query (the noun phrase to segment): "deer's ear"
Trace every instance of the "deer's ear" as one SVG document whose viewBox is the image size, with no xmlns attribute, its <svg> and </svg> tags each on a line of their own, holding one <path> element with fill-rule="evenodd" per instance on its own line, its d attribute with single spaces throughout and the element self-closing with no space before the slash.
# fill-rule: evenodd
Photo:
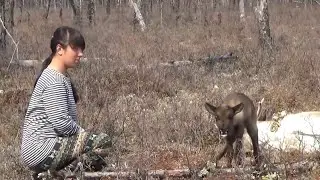
<svg viewBox="0 0 320 180">
<path fill-rule="evenodd" d="M 214 115 L 216 114 L 215 111 L 216 111 L 216 107 L 212 105 L 211 104 L 206 102 L 205 105 L 206 110 L 210 113 Z"/>
<path fill-rule="evenodd" d="M 235 114 L 236 114 L 242 111 L 244 106 L 243 103 L 241 103 L 237 105 L 232 108 Z"/>
</svg>

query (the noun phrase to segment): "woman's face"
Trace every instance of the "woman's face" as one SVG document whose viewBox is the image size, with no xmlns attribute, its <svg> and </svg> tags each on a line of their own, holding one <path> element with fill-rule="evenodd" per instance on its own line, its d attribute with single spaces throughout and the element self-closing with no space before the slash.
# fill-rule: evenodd
<svg viewBox="0 0 320 180">
<path fill-rule="evenodd" d="M 80 63 L 80 59 L 83 55 L 83 52 L 81 48 L 75 47 L 71 47 L 69 44 L 67 47 L 63 49 L 62 55 L 61 55 L 64 62 L 65 67 L 67 68 L 71 68 L 75 67 Z"/>
</svg>

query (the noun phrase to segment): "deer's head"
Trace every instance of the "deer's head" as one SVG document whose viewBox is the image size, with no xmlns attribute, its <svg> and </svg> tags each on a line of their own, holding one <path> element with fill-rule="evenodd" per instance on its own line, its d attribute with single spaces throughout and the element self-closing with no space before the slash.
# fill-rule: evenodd
<svg viewBox="0 0 320 180">
<path fill-rule="evenodd" d="M 221 136 L 225 137 L 228 133 L 229 132 L 233 130 L 234 126 L 233 127 L 234 121 L 234 117 L 237 113 L 241 112 L 244 106 L 243 103 L 241 103 L 235 106 L 231 107 L 223 104 L 217 107 L 214 106 L 209 103 L 205 103 L 205 107 L 208 112 L 214 116 L 216 120 L 216 124 L 219 130 Z"/>
</svg>

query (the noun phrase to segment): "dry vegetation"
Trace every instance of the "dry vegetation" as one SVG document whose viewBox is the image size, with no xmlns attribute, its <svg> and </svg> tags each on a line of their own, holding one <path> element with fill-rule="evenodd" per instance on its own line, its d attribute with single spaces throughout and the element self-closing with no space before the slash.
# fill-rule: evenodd
<svg viewBox="0 0 320 180">
<path fill-rule="evenodd" d="M 70 72 L 82 98 L 78 105 L 79 121 L 84 128 L 93 127 L 95 131 L 108 133 L 115 138 L 115 149 L 107 160 L 118 168 L 167 169 L 192 167 L 197 169 L 210 158 L 216 148 L 217 140 L 212 120 L 202 105 L 206 100 L 216 104 L 231 91 L 238 91 L 246 93 L 256 102 L 264 96 L 266 101 L 265 108 L 271 108 L 275 110 L 301 111 L 318 110 L 319 100 L 320 34 L 320 6 L 304 8 L 286 4 L 274 4 L 269 7 L 271 31 L 276 48 L 271 57 L 264 56 L 257 44 L 257 34 L 256 23 L 252 12 L 247 12 L 247 28 L 244 30 L 238 21 L 238 10 L 222 10 L 222 25 L 215 25 L 216 12 L 207 13 L 210 21 L 206 27 L 202 13 L 192 14 L 191 18 L 183 14 L 177 27 L 174 16 L 164 12 L 163 26 L 161 29 L 158 8 L 147 20 L 147 31 L 142 33 L 132 27 L 132 9 L 124 8 L 120 11 L 114 9 L 108 18 L 103 9 L 99 9 L 95 26 L 89 27 L 86 22 L 81 30 L 86 38 L 87 46 L 85 53 L 87 58 L 102 57 L 106 59 L 83 64 Z M 2 164 L 0 168 L 0 179 L 29 179 L 28 172 L 19 164 L 19 148 L 23 118 L 35 76 L 40 68 L 28 68 L 11 65 L 9 72 L 5 71 L 11 56 L 13 46 L 9 46 L 7 52 L 2 52 L 0 76 L 0 89 L 11 92 L 0 96 L 0 125 L 0 160 Z M 44 59 L 50 54 L 49 41 L 55 28 L 61 25 L 72 25 L 71 12 L 64 11 L 64 19 L 61 23 L 57 12 L 52 11 L 47 21 L 41 18 L 45 10 L 30 11 L 31 22 L 27 22 L 27 15 L 22 16 L 22 22 L 16 24 L 13 35 L 19 43 L 19 56 L 23 59 Z M 156 64 L 173 60 L 196 60 L 212 54 L 222 54 L 232 52 L 239 57 L 237 61 L 204 66 L 194 65 L 179 67 L 160 67 Z M 317 173 L 313 172 L 311 177 L 316 177 Z"/>
</svg>

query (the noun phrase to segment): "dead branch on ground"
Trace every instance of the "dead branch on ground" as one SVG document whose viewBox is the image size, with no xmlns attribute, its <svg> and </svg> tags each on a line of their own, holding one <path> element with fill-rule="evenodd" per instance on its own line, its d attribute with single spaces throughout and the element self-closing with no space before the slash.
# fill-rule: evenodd
<svg viewBox="0 0 320 180">
<path fill-rule="evenodd" d="M 310 171 L 315 168 L 319 167 L 319 163 L 315 161 L 303 161 L 290 164 L 278 164 L 267 166 L 266 164 L 263 171 L 257 171 L 254 166 L 249 166 L 241 168 L 217 168 L 205 169 L 206 173 L 203 172 L 203 170 L 199 171 L 190 169 L 158 170 L 151 170 L 123 171 L 101 172 L 86 172 L 82 173 L 82 176 L 88 178 L 108 177 L 111 178 L 123 178 L 138 177 L 140 176 L 157 178 L 178 177 L 196 177 L 193 175 L 198 175 L 198 178 L 202 178 L 206 176 L 221 174 L 232 173 L 241 175 L 245 174 L 250 175 L 255 175 L 262 176 L 265 174 L 276 173 L 278 174 L 285 171 L 291 174 L 299 174 Z M 74 177 L 77 175 L 71 175 L 67 177 Z"/>
</svg>

